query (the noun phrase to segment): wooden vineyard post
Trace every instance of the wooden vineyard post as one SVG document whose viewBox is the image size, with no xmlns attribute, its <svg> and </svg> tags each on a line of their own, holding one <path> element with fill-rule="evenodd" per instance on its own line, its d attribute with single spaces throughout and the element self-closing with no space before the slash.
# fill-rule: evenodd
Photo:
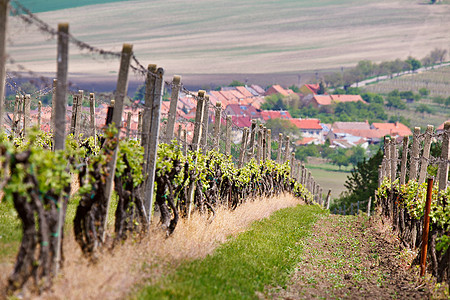
<svg viewBox="0 0 450 300">
<path fill-rule="evenodd" d="M 67 81 L 68 63 L 68 43 L 69 23 L 58 23 L 57 58 L 57 78 L 55 92 L 55 102 L 53 105 L 54 109 L 54 131 L 53 140 L 54 150 L 64 150 L 65 146 L 66 108 Z M 59 210 L 58 219 L 58 224 L 57 241 L 55 259 L 55 274 L 58 272 L 61 262 L 61 252 L 62 234 L 64 214 L 63 205 L 63 199 L 60 195 L 58 199 L 58 206 Z"/>
<path fill-rule="evenodd" d="M 392 181 L 391 174 L 391 159 L 390 142 L 390 138 L 386 137 L 385 136 L 384 143 L 384 152 L 386 159 L 384 160 L 385 162 L 385 176 L 391 181 Z"/>
<path fill-rule="evenodd" d="M 152 118 L 152 110 L 153 98 L 155 91 L 155 86 L 157 66 L 153 64 L 149 64 L 147 70 L 147 76 L 145 86 L 145 98 L 143 114 L 142 119 L 141 144 L 144 148 L 143 174 L 147 176 L 148 167 L 149 139 L 151 122 Z"/>
<path fill-rule="evenodd" d="M 403 139 L 402 155 L 401 166 L 400 185 L 404 185 L 406 182 L 406 173 L 408 153 L 408 145 L 409 139 L 406 135 Z"/>
<path fill-rule="evenodd" d="M 203 115 L 202 122 L 202 126 L 201 145 L 202 151 L 205 155 L 207 148 L 207 138 L 208 132 L 209 112 L 209 95 L 205 94 L 204 101 Z"/>
<path fill-rule="evenodd" d="M 52 103 L 51 118 L 51 122 L 50 127 L 51 125 L 51 129 L 54 133 L 55 129 L 55 122 L 56 104 L 56 95 L 57 79 L 54 79 L 53 81 L 52 98 Z"/>
<path fill-rule="evenodd" d="M 152 111 L 149 140 L 148 157 L 148 178 L 146 186 L 145 198 L 146 210 L 148 213 L 148 223 L 150 224 L 152 220 L 153 205 L 154 201 L 153 200 L 155 177 L 157 154 L 158 143 L 160 130 L 160 115 L 161 105 L 164 88 L 164 79 L 163 81 L 164 70 L 161 68 L 157 68 L 155 86 L 152 104 Z"/>
<path fill-rule="evenodd" d="M 184 137 L 184 141 L 183 145 L 184 143 L 183 150 L 184 156 L 187 156 L 188 145 L 187 142 L 187 130 L 182 131 L 184 132 L 183 139 Z"/>
<path fill-rule="evenodd" d="M 124 100 L 127 92 L 128 78 L 129 67 L 132 54 L 132 44 L 123 44 L 118 77 L 116 92 L 115 96 L 114 109 L 112 117 L 112 121 L 115 125 L 118 131 L 116 136 L 118 140 L 119 138 L 121 130 Z M 108 164 L 108 168 L 110 171 L 109 175 L 106 180 L 105 187 L 105 193 L 104 197 L 107 202 L 105 215 L 103 224 L 103 235 L 102 240 L 105 241 L 106 235 L 106 230 L 113 185 L 119 145 L 117 143 L 112 159 Z"/>
<path fill-rule="evenodd" d="M 6 49 L 7 25 L 7 21 L 9 13 L 9 0 L 0 0 L 0 131 L 3 132 L 3 115 L 4 107 L 5 91 L 6 69 L 6 56 L 7 58 Z"/>
<path fill-rule="evenodd" d="M 173 75 L 172 85 L 171 98 L 168 116 L 166 131 L 165 141 L 168 145 L 169 144 L 173 138 L 174 128 L 175 127 L 176 115 L 178 101 L 180 88 L 181 86 L 181 77 L 177 75 Z"/>
<path fill-rule="evenodd" d="M 142 135 L 142 117 L 143 111 L 139 111 L 138 114 L 138 127 L 137 138 L 141 139 Z"/>
<path fill-rule="evenodd" d="M 267 158 L 267 128 L 263 126 L 262 137 L 262 161 L 265 162 Z"/>
<path fill-rule="evenodd" d="M 37 126 L 38 124 L 38 129 L 41 130 L 41 126 L 42 110 L 42 102 L 40 101 L 38 101 L 38 122 Z"/>
<path fill-rule="evenodd" d="M 259 164 L 261 160 L 262 152 L 263 145 L 262 147 L 263 141 L 263 126 L 264 125 L 260 124 L 257 132 L 258 136 L 257 137 L 257 146 L 258 146 L 256 150 L 257 154 L 256 155 L 257 163 Z"/>
<path fill-rule="evenodd" d="M 289 165 L 290 163 L 290 168 L 291 178 L 294 178 L 295 174 L 295 154 L 293 151 L 291 154 Z"/>
<path fill-rule="evenodd" d="M 396 178 L 397 170 L 397 165 L 398 153 L 397 149 L 396 142 L 395 140 L 391 140 L 390 147 L 391 166 L 390 168 L 391 170 L 391 179 L 393 182 Z"/>
<path fill-rule="evenodd" d="M 430 152 L 432 136 L 434 128 L 434 126 L 432 125 L 428 125 L 425 134 L 423 153 L 421 159 L 421 164 L 420 168 L 419 179 L 418 181 L 419 185 L 425 182 L 427 171 L 428 164 L 428 160 L 430 156 Z"/>
<path fill-rule="evenodd" d="M 417 179 L 418 166 L 419 158 L 420 132 L 420 128 L 419 127 L 415 127 L 414 129 L 413 138 L 412 150 L 410 162 L 409 179 L 409 180 L 413 180 Z"/>
<path fill-rule="evenodd" d="M 76 115 L 78 99 L 78 94 L 74 94 L 76 95 L 73 95 L 72 113 L 71 117 L 71 121 L 70 130 L 69 134 L 73 134 L 75 138 L 76 117 L 77 117 Z"/>
<path fill-rule="evenodd" d="M 428 243 L 429 228 L 430 220 L 429 213 L 430 215 L 431 202 L 432 194 L 433 182 L 433 178 L 428 178 L 427 192 L 424 217 L 424 223 L 422 239 L 422 249 L 421 254 L 420 265 L 421 269 L 420 274 L 421 277 L 425 275 L 426 267 L 426 262 Z"/>
<path fill-rule="evenodd" d="M 290 137 L 288 136 L 286 136 L 286 140 L 285 153 L 284 162 L 286 162 L 289 158 L 290 149 L 289 145 Z"/>
<path fill-rule="evenodd" d="M 231 116 L 227 116 L 226 121 L 226 150 L 225 152 L 227 156 L 230 155 L 231 155 L 231 131 L 232 123 Z"/>
<path fill-rule="evenodd" d="M 20 99 L 19 95 L 16 95 L 15 98 L 13 116 L 13 123 L 11 129 L 11 133 L 14 137 L 16 135 L 18 122 L 19 107 Z"/>
<path fill-rule="evenodd" d="M 326 201 L 326 209 L 328 210 L 330 206 L 331 194 L 331 189 L 330 189 L 327 194 Z"/>
<path fill-rule="evenodd" d="M 253 158 L 254 154 L 254 150 L 256 133 L 257 128 L 256 125 L 256 121 L 252 119 L 251 124 L 250 133 L 250 137 L 249 148 L 247 156 L 247 161 L 249 161 Z"/>
<path fill-rule="evenodd" d="M 238 168 L 241 169 L 244 163 L 244 159 L 246 151 L 247 142 L 248 138 L 248 133 L 249 129 L 246 127 L 245 126 L 243 133 L 241 146 L 239 159 Z"/>
<path fill-rule="evenodd" d="M 220 141 L 220 136 L 221 120 L 222 106 L 220 101 L 218 101 L 217 103 L 216 101 L 215 114 L 214 131 L 214 135 L 215 143 L 214 147 L 216 151 L 219 151 Z"/>
<path fill-rule="evenodd" d="M 450 122 L 445 122 L 444 125 L 443 138 L 441 154 L 441 161 L 439 165 L 439 191 L 443 191 L 446 190 L 447 186 L 448 176 L 449 167 L 448 162 L 450 158 L 450 135 L 449 137 L 450 131 Z M 444 203 L 440 203 L 441 206 Z"/>
<path fill-rule="evenodd" d="M 269 160 L 273 159 L 270 157 L 272 156 L 272 152 L 271 135 L 271 129 L 267 129 L 267 135 L 266 139 L 267 147 L 267 159 Z"/>
<path fill-rule="evenodd" d="M 78 93 L 78 99 L 76 109 L 75 129 L 74 133 L 74 137 L 78 140 L 79 135 L 81 130 L 80 129 L 81 125 L 81 121 L 82 105 L 84 98 L 84 92 L 83 90 L 79 90 Z"/>
<path fill-rule="evenodd" d="M 282 149 L 283 134 L 281 133 L 279 133 L 279 137 L 277 153 L 277 163 L 282 163 L 281 159 Z"/>
<path fill-rule="evenodd" d="M 178 126 L 177 137 L 178 140 L 180 144 L 181 142 L 181 138 L 182 126 L 180 123 Z"/>
<path fill-rule="evenodd" d="M 368 202 L 367 212 L 367 216 L 370 217 L 371 203 L 372 198 L 370 195 Z"/>
<path fill-rule="evenodd" d="M 131 119 L 132 115 L 131 112 L 128 112 L 127 115 L 127 119 L 126 134 L 126 138 L 128 139 L 130 138 L 131 124 Z"/>
<path fill-rule="evenodd" d="M 30 94 L 26 94 L 25 96 L 24 109 L 23 129 L 23 135 L 26 136 L 27 134 L 27 130 L 30 126 L 30 114 L 31 98 Z"/>
<path fill-rule="evenodd" d="M 94 138 L 94 144 L 97 145 L 97 139 L 96 134 L 97 136 L 96 130 L 95 111 L 95 95 L 94 93 L 90 93 L 90 99 L 89 97 L 90 107 L 90 133 Z"/>
<path fill-rule="evenodd" d="M 301 178 L 300 182 L 303 186 L 305 185 L 306 175 L 306 169 L 304 165 L 302 165 L 301 168 Z"/>
<path fill-rule="evenodd" d="M 202 123 L 204 111 L 204 101 L 205 91 L 199 89 L 198 93 L 197 106 L 195 121 L 194 133 L 192 143 L 194 153 L 195 152 L 199 151 L 200 141 L 202 134 Z M 187 215 L 189 221 L 192 212 L 194 196 L 195 188 L 195 184 L 193 181 L 190 186 L 189 191 L 188 203 L 186 203 L 187 207 Z M 193 163 L 196 164 L 197 161 L 197 157 Z"/>
</svg>

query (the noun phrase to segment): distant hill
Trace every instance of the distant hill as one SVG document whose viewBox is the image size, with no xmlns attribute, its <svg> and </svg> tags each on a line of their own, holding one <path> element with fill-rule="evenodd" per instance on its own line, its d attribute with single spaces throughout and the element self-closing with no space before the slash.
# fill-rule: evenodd
<svg viewBox="0 0 450 300">
<path fill-rule="evenodd" d="M 46 1 L 40 0 L 21 0 L 20 3 L 29 9 L 34 13 L 44 12 L 72 8 L 80 7 L 90 5 L 110 3 L 117 2 L 124 2 L 130 0 L 44 0 Z"/>
</svg>

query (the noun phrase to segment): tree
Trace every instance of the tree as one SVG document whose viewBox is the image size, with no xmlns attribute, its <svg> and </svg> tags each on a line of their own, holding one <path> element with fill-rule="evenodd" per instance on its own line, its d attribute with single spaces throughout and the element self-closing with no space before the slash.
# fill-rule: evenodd
<svg viewBox="0 0 450 300">
<path fill-rule="evenodd" d="M 349 159 L 349 163 L 356 167 L 358 163 L 364 160 L 366 156 L 366 152 L 365 149 L 360 146 L 357 146 L 352 148 L 351 147 L 351 151 Z"/>
<path fill-rule="evenodd" d="M 307 157 L 319 157 L 320 155 L 319 151 L 317 146 L 313 144 L 308 144 L 310 145 L 301 146 L 296 148 L 295 154 L 295 158 L 305 162 L 307 162 Z"/>
<path fill-rule="evenodd" d="M 349 163 L 349 158 L 347 155 L 347 149 L 340 148 L 336 148 L 336 151 L 329 157 L 331 161 L 331 163 L 337 165 L 340 170 L 342 166 L 348 166 L 350 162 Z"/>
<path fill-rule="evenodd" d="M 261 105 L 261 109 L 264 110 L 286 110 L 287 108 L 283 101 L 283 96 L 279 94 L 273 94 L 265 97 L 265 102 Z"/>
<path fill-rule="evenodd" d="M 375 65 L 369 60 L 361 60 L 363 61 L 359 61 L 356 67 L 359 71 L 364 77 L 368 77 L 372 75 L 374 71 L 375 67 Z"/>
<path fill-rule="evenodd" d="M 406 106 L 405 102 L 402 101 L 399 95 L 388 95 L 386 99 L 386 106 L 390 108 L 405 109 L 406 107 Z"/>
<path fill-rule="evenodd" d="M 241 86 L 245 86 L 245 83 L 241 82 L 237 80 L 233 80 L 229 85 L 231 87 Z"/>
<path fill-rule="evenodd" d="M 415 71 L 420 68 L 422 66 L 420 61 L 410 56 L 404 61 L 408 64 L 409 68 L 408 70 Z"/>
<path fill-rule="evenodd" d="M 423 97 L 428 96 L 430 92 L 429 91 L 429 90 L 425 88 L 421 88 L 418 90 L 420 95 Z"/>
<path fill-rule="evenodd" d="M 271 133 L 273 138 L 278 138 L 279 134 L 279 133 L 283 133 L 284 135 L 288 135 L 291 137 L 291 141 L 294 140 L 301 138 L 301 130 L 291 122 L 288 120 L 278 118 L 276 119 L 269 119 L 265 124 L 265 126 L 269 129 L 271 129 Z"/>
<path fill-rule="evenodd" d="M 300 91 L 299 87 L 293 84 L 294 85 L 292 85 L 287 88 L 291 89 L 294 93 L 299 93 Z"/>
<path fill-rule="evenodd" d="M 425 113 L 427 113 L 431 114 L 433 111 L 429 106 L 424 104 L 420 104 L 416 109 L 415 111 L 423 114 L 422 117 L 423 119 L 425 115 Z"/>
<path fill-rule="evenodd" d="M 324 84 L 322 80 L 319 84 L 319 88 L 317 92 L 317 94 L 321 95 L 326 93 L 325 85 Z"/>
</svg>

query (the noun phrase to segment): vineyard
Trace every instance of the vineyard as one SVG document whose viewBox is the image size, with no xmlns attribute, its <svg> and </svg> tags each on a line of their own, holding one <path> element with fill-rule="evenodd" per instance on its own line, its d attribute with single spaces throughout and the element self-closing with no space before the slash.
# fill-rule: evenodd
<svg viewBox="0 0 450 300">
<path fill-rule="evenodd" d="M 386 94 L 396 89 L 400 91 L 409 91 L 418 92 L 420 88 L 425 88 L 429 90 L 431 96 L 440 96 L 447 97 L 450 93 L 450 66 L 434 69 L 430 69 L 417 74 L 412 73 L 412 74 L 402 76 L 372 84 L 366 86 L 365 89 L 370 92 Z"/>
</svg>

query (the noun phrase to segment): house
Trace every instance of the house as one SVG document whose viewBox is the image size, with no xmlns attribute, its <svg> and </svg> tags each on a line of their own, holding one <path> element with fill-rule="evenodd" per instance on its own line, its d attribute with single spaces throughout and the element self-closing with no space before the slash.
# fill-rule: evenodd
<svg viewBox="0 0 450 300">
<path fill-rule="evenodd" d="M 266 111 L 264 110 L 260 112 L 261 116 L 264 121 L 267 121 L 271 119 L 285 119 L 287 120 L 292 118 L 289 112 L 287 111 L 278 111 L 270 110 Z"/>
<path fill-rule="evenodd" d="M 265 96 L 267 96 L 275 94 L 279 94 L 283 96 L 289 96 L 290 94 L 290 92 L 279 85 L 273 85 L 265 92 Z M 291 92 L 292 94 L 292 91 Z"/>
<path fill-rule="evenodd" d="M 394 122 L 396 123 L 372 123 L 371 127 L 381 133 L 382 133 L 384 137 L 386 135 L 403 137 L 406 136 L 410 136 L 412 135 L 412 131 L 405 125 L 399 122 Z"/>
<path fill-rule="evenodd" d="M 367 104 L 367 102 L 362 99 L 360 95 L 322 95 L 312 94 L 314 95 L 308 94 L 310 95 L 305 96 L 303 100 L 307 105 L 311 104 L 314 107 L 318 108 L 320 107 L 342 102 L 344 103 L 349 102 L 357 102 L 359 101 L 365 104 Z"/>
<path fill-rule="evenodd" d="M 324 143 L 324 139 L 323 128 L 320 124 L 320 120 L 318 119 L 290 119 L 291 123 L 301 130 L 302 136 L 304 138 L 309 137 L 307 138 L 312 138 L 316 139 L 316 144 L 322 144 Z"/>
<path fill-rule="evenodd" d="M 305 84 L 299 88 L 301 94 L 302 93 L 304 95 L 313 94 L 318 94 L 319 88 L 320 90 L 320 85 L 318 84 Z"/>
<path fill-rule="evenodd" d="M 265 91 L 261 86 L 253 84 L 247 89 L 255 96 L 263 96 L 265 93 Z"/>
<path fill-rule="evenodd" d="M 233 116 L 248 116 L 252 119 L 261 119 L 261 115 L 260 111 L 259 111 L 251 105 L 230 104 L 226 107 L 226 108 L 224 112 L 226 115 Z"/>
<path fill-rule="evenodd" d="M 363 104 L 367 104 L 367 102 L 363 100 L 361 96 L 359 95 L 330 95 L 331 98 L 333 102 L 337 103 L 342 102 L 357 102 L 359 101 L 365 103 Z"/>
</svg>

